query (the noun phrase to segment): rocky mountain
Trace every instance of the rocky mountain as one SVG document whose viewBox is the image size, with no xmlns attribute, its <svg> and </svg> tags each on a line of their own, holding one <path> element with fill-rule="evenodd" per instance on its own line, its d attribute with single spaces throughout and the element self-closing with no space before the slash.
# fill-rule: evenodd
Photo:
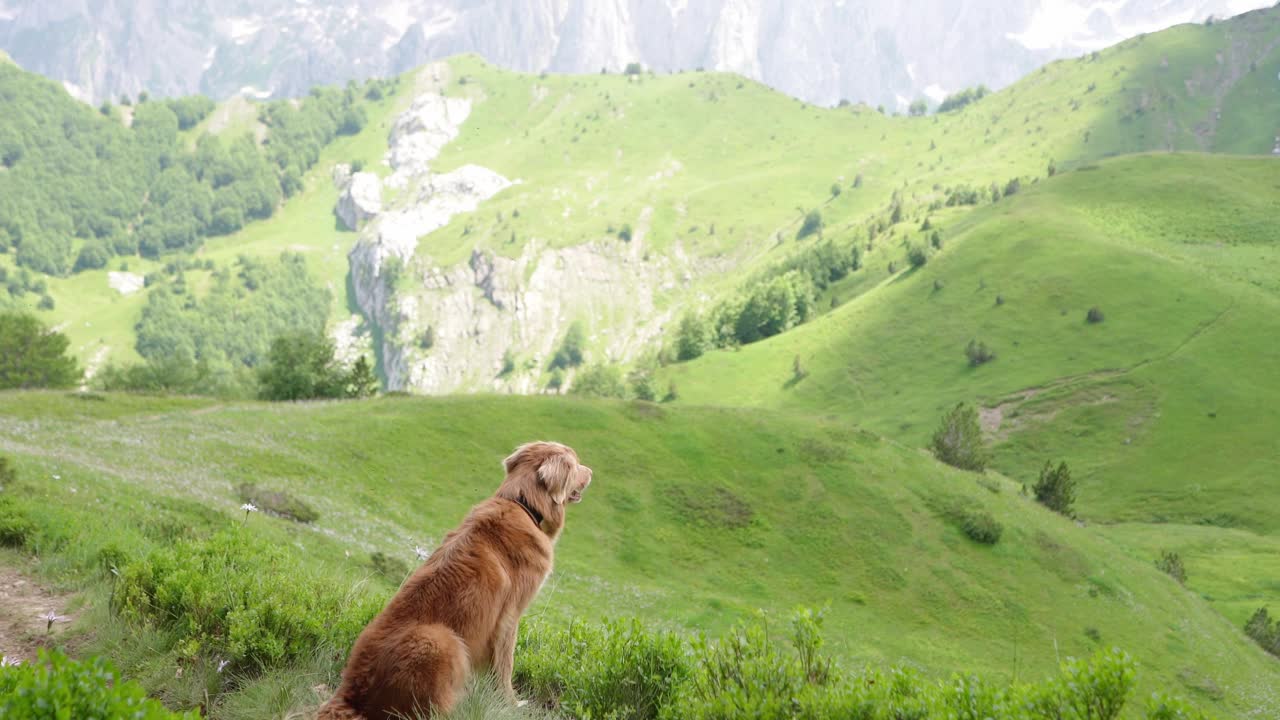
<svg viewBox="0 0 1280 720">
<path fill-rule="evenodd" d="M 204 93 L 221 99 L 236 93 L 283 96 L 303 94 L 313 85 L 397 73 L 452 54 L 474 52 L 504 67 L 528 71 L 576 72 L 619 71 L 633 61 L 660 72 L 704 68 L 739 72 L 808 101 L 831 105 L 842 99 L 903 108 L 911 99 L 926 96 L 937 102 L 948 92 L 980 83 L 1002 87 L 1050 59 L 1095 50 L 1129 36 L 1180 23 L 1227 15 L 1268 4 L 1260 0 L 1015 0 L 998 4 L 983 0 L 805 0 L 342 0 L 139 0 L 0 0 L 0 46 L 24 67 L 64 82 L 74 95 L 93 101 L 146 92 L 163 96 Z"/>
</svg>

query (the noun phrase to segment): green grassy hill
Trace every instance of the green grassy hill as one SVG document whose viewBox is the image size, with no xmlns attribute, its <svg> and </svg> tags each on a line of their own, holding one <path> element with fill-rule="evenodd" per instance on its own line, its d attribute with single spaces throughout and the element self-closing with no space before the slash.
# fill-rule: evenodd
<svg viewBox="0 0 1280 720">
<path fill-rule="evenodd" d="M 371 550 L 412 564 L 414 545 L 430 546 L 499 481 L 498 462 L 514 443 L 549 436 L 573 444 L 597 476 L 582 505 L 572 508 L 554 576 L 531 613 L 554 622 L 633 614 L 661 626 L 719 632 L 757 607 L 783 613 L 795 605 L 830 606 L 827 627 L 836 651 L 852 664 L 907 664 L 941 676 L 957 669 L 1003 680 L 1044 677 L 1062 657 L 1116 645 L 1131 652 L 1144 667 L 1137 697 L 1158 689 L 1180 694 L 1228 719 L 1276 712 L 1267 688 L 1280 681 L 1280 667 L 1201 599 L 1155 569 L 1150 557 L 1132 556 L 1104 533 L 1052 514 L 1020 494 L 1016 482 L 954 471 L 917 452 L 845 423 L 763 412 L 531 398 L 403 399 L 284 406 L 43 393 L 0 394 L 0 449 L 16 459 L 20 482 L 7 493 L 41 528 L 33 545 L 41 573 L 99 597 L 105 581 L 93 569 L 106 545 L 127 564 L 162 544 L 242 523 L 235 486 L 243 481 L 291 493 L 319 510 L 319 520 L 305 526 L 266 516 L 248 517 L 245 530 L 344 588 L 370 576 Z M 126 658 L 126 675 L 145 678 L 155 692 L 180 705 L 200 691 L 172 678 L 178 649 L 160 636 L 140 658 L 99 606 L 92 609 L 77 645 Z M 961 508 L 988 511 L 1005 527 L 997 545 L 969 541 L 950 517 Z M 307 675 L 286 681 L 285 698 L 297 702 L 320 679 Z M 385 596 L 394 586 L 374 577 L 376 592 Z M 235 707 L 237 693 L 256 693 L 252 682 L 225 700 Z M 89 521 L 107 514 L 111 524 Z"/>
<path fill-rule="evenodd" d="M 720 351 L 669 369 L 684 403 L 787 408 L 846 417 L 915 446 L 924 446 L 945 409 L 960 401 L 980 402 L 999 470 L 1027 484 L 1047 459 L 1068 459 L 1080 486 L 1079 511 L 1090 521 L 1205 524 L 1270 536 L 1280 530 L 1280 517 L 1275 513 L 1271 429 L 1280 424 L 1274 378 L 1280 369 L 1276 345 L 1280 258 L 1273 230 L 1280 201 L 1276 162 L 1195 155 L 1121 158 L 1056 177 L 948 226 L 946 247 L 924 267 L 890 276 L 877 267 L 881 285 L 812 324 L 736 351 Z M 1263 601 L 1280 599 L 1266 580 L 1276 567 L 1266 562 L 1230 614 L 1240 622 Z M 963 351 L 971 338 L 987 343 L 997 353 L 994 362 L 971 368 Z M 796 384 L 792 379 L 792 363 L 798 355 L 810 375 Z M 1106 320 L 1094 325 L 1085 320 L 1091 306 L 1101 309 Z"/>
</svg>

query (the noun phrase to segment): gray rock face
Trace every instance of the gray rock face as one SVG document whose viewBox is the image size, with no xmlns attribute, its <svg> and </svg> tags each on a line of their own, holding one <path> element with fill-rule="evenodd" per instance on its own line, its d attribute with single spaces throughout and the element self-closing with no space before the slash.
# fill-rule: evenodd
<svg viewBox="0 0 1280 720">
<path fill-rule="evenodd" d="M 63 81 L 73 93 L 94 101 L 145 90 L 160 97 L 201 92 L 220 98 L 240 92 L 286 96 L 304 94 L 312 85 L 397 73 L 454 53 L 477 52 L 496 64 L 526 71 L 596 72 L 603 67 L 616 72 L 634 60 L 661 72 L 704 68 L 739 72 L 809 101 L 830 105 L 842 98 L 893 107 L 925 94 L 934 97 L 982 82 L 994 88 L 1009 83 L 1047 60 L 1089 51 L 1138 33 L 1269 5 L 1269 0 L 1011 0 L 997 3 L 990 0 L 585 0 L 256 0 L 151 0 L 147 2 L 60 0 L 0 0 L 0 46 L 26 68 Z"/>
<path fill-rule="evenodd" d="M 381 184 L 377 175 L 370 172 L 359 172 L 349 176 L 342 185 L 336 208 L 336 213 L 345 226 L 351 230 L 358 230 L 368 221 L 375 217 L 381 210 Z"/>
<path fill-rule="evenodd" d="M 546 239 L 531 238 L 513 258 L 473 248 L 465 261 L 441 265 L 419 248 L 420 239 L 446 225 L 455 214 L 473 210 L 513 182 L 486 168 L 468 164 L 444 175 L 431 172 L 430 164 L 444 144 L 456 136 L 470 109 L 469 102 L 425 92 L 394 122 L 385 159 L 394 171 L 384 184 L 397 190 L 395 198 L 362 226 L 360 238 L 349 257 L 356 301 L 365 317 L 381 330 L 383 366 L 390 389 L 437 393 L 465 390 L 535 392 L 540 372 L 575 319 L 589 324 L 592 359 L 618 361 L 632 358 L 652 344 L 669 318 L 656 307 L 660 295 L 686 287 L 699 268 L 678 249 L 657 259 L 646 259 L 645 241 L 648 213 L 644 214 L 630 244 L 611 236 L 571 247 L 552 247 Z M 518 356 L 517 368 L 503 374 L 504 355 Z M 353 186 L 362 173 L 349 178 L 337 167 L 334 178 Z"/>
</svg>

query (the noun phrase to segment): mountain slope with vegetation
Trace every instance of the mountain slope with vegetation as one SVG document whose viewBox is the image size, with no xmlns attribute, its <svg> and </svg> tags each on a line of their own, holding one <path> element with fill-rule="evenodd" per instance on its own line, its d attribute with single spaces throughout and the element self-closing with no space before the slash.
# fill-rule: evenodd
<svg viewBox="0 0 1280 720">
<path fill-rule="evenodd" d="M 1224 718 L 1273 713 L 1280 668 L 1205 602 L 1156 569 L 1150 558 L 1131 557 L 1097 529 L 1081 527 L 1022 496 L 1015 482 L 952 470 L 917 452 L 846 424 L 771 413 L 542 398 L 410 399 L 278 406 L 28 392 L 0 396 L 0 449 L 16 462 L 0 516 L 27 520 L 19 551 L 39 559 L 39 573 L 99 598 L 106 589 L 98 569 L 105 561 L 118 569 L 127 588 L 139 572 L 163 573 L 159 548 L 237 532 L 250 545 L 278 547 L 280 557 L 260 573 L 318 574 L 337 596 L 386 598 L 414 562 L 414 546 L 430 549 L 472 504 L 492 492 L 504 451 L 530 437 L 552 436 L 572 444 L 598 477 L 582 504 L 572 508 L 555 572 L 530 615 L 544 625 L 634 615 L 661 626 L 720 632 L 758 607 L 782 614 L 797 604 L 826 608 L 827 638 L 837 656 L 853 666 L 904 664 L 936 676 L 956 670 L 1001 680 L 1043 678 L 1063 658 L 1117 645 L 1142 663 L 1137 697 L 1158 689 L 1178 694 Z M 220 717 L 236 717 L 272 686 L 290 702 L 306 702 L 313 684 L 333 680 L 347 636 L 321 660 L 274 655 L 260 671 L 237 665 L 240 681 L 228 686 L 211 671 L 218 658 L 240 657 L 215 632 L 194 647 L 172 632 L 144 632 L 146 651 L 127 638 L 138 631 L 129 610 L 111 614 L 94 599 L 75 645 L 107 652 L 172 705 L 191 706 L 212 686 Z M 244 482 L 312 508 L 306 523 L 239 512 Z M 997 534 L 966 536 L 964 517 L 985 515 Z M 120 520 L 109 525 L 88 520 L 105 512 Z M 189 677 L 174 681 L 174 666 L 188 667 Z"/>
</svg>

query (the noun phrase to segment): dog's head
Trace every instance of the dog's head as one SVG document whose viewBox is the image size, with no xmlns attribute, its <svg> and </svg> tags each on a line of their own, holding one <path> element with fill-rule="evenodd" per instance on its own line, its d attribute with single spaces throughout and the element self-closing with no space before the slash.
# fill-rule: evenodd
<svg viewBox="0 0 1280 720">
<path fill-rule="evenodd" d="M 560 443 L 539 441 L 522 445 L 503 461 L 508 479 L 525 478 L 521 485 L 531 484 L 527 480 L 532 479 L 538 491 L 545 494 L 554 506 L 580 502 L 584 491 L 591 482 L 593 474 L 590 468 L 581 464 L 575 451 Z M 527 493 L 531 488 L 521 487 Z"/>
</svg>

